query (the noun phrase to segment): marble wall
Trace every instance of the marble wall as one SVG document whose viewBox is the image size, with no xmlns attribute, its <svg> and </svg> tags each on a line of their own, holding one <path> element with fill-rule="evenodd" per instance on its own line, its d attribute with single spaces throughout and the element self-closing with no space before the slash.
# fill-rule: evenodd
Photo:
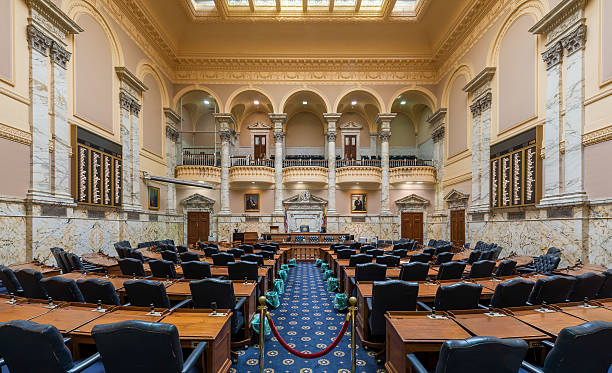
<svg viewBox="0 0 612 373">
<path fill-rule="evenodd" d="M 280 233 L 284 231 L 284 215 L 259 215 L 255 216 L 243 215 L 216 215 L 217 227 L 217 236 L 219 241 L 231 241 L 232 234 L 236 228 L 240 232 L 256 232 L 260 235 L 264 233 L 270 232 L 270 226 L 278 226 Z"/>
</svg>

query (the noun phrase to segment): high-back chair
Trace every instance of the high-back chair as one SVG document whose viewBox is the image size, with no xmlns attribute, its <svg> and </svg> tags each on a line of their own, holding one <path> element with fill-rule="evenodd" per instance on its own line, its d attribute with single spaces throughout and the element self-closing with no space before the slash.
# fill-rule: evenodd
<svg viewBox="0 0 612 373">
<path fill-rule="evenodd" d="M 172 279 L 177 278 L 177 275 L 174 263 L 171 261 L 162 259 L 162 260 L 149 260 L 149 266 L 151 270 L 153 277 L 162 278 L 170 278 Z"/>
<path fill-rule="evenodd" d="M 553 303 L 565 302 L 573 285 L 576 280 L 574 277 L 566 277 L 556 275 L 542 278 L 537 280 L 531 293 L 528 300 L 529 304 L 536 305 L 544 302 Z"/>
<path fill-rule="evenodd" d="M 355 282 L 366 281 L 384 281 L 386 278 L 386 271 L 387 267 L 385 265 L 374 263 L 367 263 L 363 264 L 357 264 L 355 268 Z"/>
<path fill-rule="evenodd" d="M 481 253 L 480 251 L 474 250 L 470 253 L 470 254 L 467 260 L 468 264 L 472 264 L 480 259 Z"/>
<path fill-rule="evenodd" d="M 146 261 L 146 260 L 143 254 L 139 250 L 135 249 L 126 249 L 125 258 L 130 258 L 138 260 L 143 263 Z"/>
<path fill-rule="evenodd" d="M 22 269 L 14 272 L 23 290 L 23 296 L 28 298 L 41 299 L 47 299 L 48 297 L 47 293 L 41 286 L 40 282 L 43 278 L 42 273 L 31 269 Z"/>
<path fill-rule="evenodd" d="M 188 252 L 190 251 L 186 252 L 180 253 L 180 258 L 181 262 L 194 261 L 199 261 L 200 259 L 198 254 L 193 252 Z"/>
<path fill-rule="evenodd" d="M 206 257 L 212 257 L 212 255 L 217 254 L 220 252 L 218 248 L 209 246 L 204 248 L 204 252 Z"/>
<path fill-rule="evenodd" d="M 163 260 L 172 262 L 173 263 L 178 264 L 179 262 L 179 257 L 177 253 L 177 252 L 172 251 L 168 250 L 164 250 L 160 252 Z"/>
<path fill-rule="evenodd" d="M 391 251 L 391 255 L 397 256 L 401 258 L 405 258 L 407 256 L 408 250 L 406 249 L 399 249 L 395 248 Z"/>
<path fill-rule="evenodd" d="M 373 259 L 373 257 L 369 255 L 365 254 L 358 254 L 354 255 L 351 255 L 349 262 L 349 267 L 354 267 L 359 264 L 362 264 L 371 263 Z"/>
<path fill-rule="evenodd" d="M 569 293 L 568 298 L 569 301 L 580 301 L 586 298 L 588 299 L 592 299 L 596 298 L 599 290 L 603 284 L 605 280 L 605 276 L 601 274 L 597 274 L 592 272 L 588 272 L 574 277 L 576 280 L 573 284 Z"/>
<path fill-rule="evenodd" d="M 200 308 L 211 309 L 213 301 L 219 309 L 228 309 L 232 311 L 231 322 L 231 333 L 235 338 L 243 328 L 245 324 L 243 310 L 246 298 L 241 298 L 237 301 L 234 291 L 232 280 L 223 280 L 210 278 L 197 281 L 190 281 L 190 287 L 192 296 L 192 300 L 194 308 Z"/>
<path fill-rule="evenodd" d="M 23 290 L 13 270 L 10 268 L 0 264 L 0 280 L 2 284 L 7 290 L 9 294 L 13 294 L 16 296 L 23 296 Z"/>
<path fill-rule="evenodd" d="M 384 255 L 385 251 L 381 249 L 378 249 L 374 248 L 366 251 L 366 254 L 369 255 L 376 257 Z"/>
<path fill-rule="evenodd" d="M 213 277 L 211 275 L 210 264 L 206 262 L 196 261 L 182 261 L 181 265 L 183 272 L 183 277 L 186 279 L 201 279 Z"/>
<path fill-rule="evenodd" d="M 142 277 L 146 276 L 145 270 L 142 262 L 136 259 L 130 258 L 123 258 L 118 260 L 119 266 L 121 271 L 123 275 L 130 276 L 135 276 Z"/>
<path fill-rule="evenodd" d="M 263 256 L 265 260 L 266 259 L 274 259 L 274 252 L 266 250 L 262 250 L 258 252 L 257 253 L 257 254 Z"/>
<path fill-rule="evenodd" d="M 400 262 L 400 258 L 399 256 L 389 255 L 384 255 L 380 256 L 376 256 L 376 263 L 385 265 L 388 267 L 395 267 L 399 266 Z"/>
<path fill-rule="evenodd" d="M 503 339 L 485 336 L 479 336 L 460 340 L 447 340 L 442 344 L 436 368 L 434 373 L 462 373 L 466 372 L 475 373 L 514 373 L 518 372 L 529 347 L 525 341 L 520 339 Z M 407 358 L 414 373 L 429 373 L 414 354 L 408 354 Z"/>
<path fill-rule="evenodd" d="M 495 272 L 495 276 L 497 277 L 510 276 L 514 274 L 517 262 L 513 260 L 509 259 L 500 262 Z"/>
<path fill-rule="evenodd" d="M 525 305 L 534 286 L 534 282 L 521 278 L 517 278 L 511 280 L 499 283 L 496 287 L 490 302 L 490 305 L 495 308 L 519 307 Z"/>
<path fill-rule="evenodd" d="M 96 325 L 92 330 L 92 335 L 104 365 L 104 369 L 107 373 L 120 372 L 169 372 L 184 373 L 196 371 L 198 363 L 207 346 L 207 342 L 200 342 L 191 353 L 188 358 L 184 360 L 179 334 L 175 325 L 166 323 L 158 323 L 136 320 L 129 320 L 116 323 Z"/>
<path fill-rule="evenodd" d="M 228 253 L 220 253 L 212 255 L 213 263 L 216 266 L 227 266 L 229 262 L 230 263 L 235 261 L 233 255 Z"/>
<path fill-rule="evenodd" d="M 604 282 L 598 292 L 597 298 L 611 298 L 612 296 L 612 269 L 608 269 L 607 271 L 603 272 L 603 274 L 605 278 Z"/>
<path fill-rule="evenodd" d="M 250 254 L 254 253 L 254 249 L 253 245 L 245 244 L 242 244 L 238 245 L 238 248 L 244 251 L 245 254 Z"/>
<path fill-rule="evenodd" d="M 258 266 L 264 266 L 264 258 L 262 255 L 256 254 L 250 253 L 252 254 L 247 254 L 242 257 L 241 260 L 243 261 L 254 262 L 258 264 Z"/>
<path fill-rule="evenodd" d="M 241 262 L 228 263 L 228 274 L 230 280 L 249 280 L 258 281 L 258 264 L 254 262 L 240 261 Z"/>
<path fill-rule="evenodd" d="M 425 281 L 428 275 L 429 269 L 429 264 L 420 262 L 411 262 L 413 263 L 403 264 L 402 266 L 399 279 L 403 281 Z"/>
<path fill-rule="evenodd" d="M 461 279 L 463 275 L 466 265 L 466 263 L 462 261 L 455 261 L 451 262 L 444 263 L 440 266 L 438 271 L 437 280 Z"/>
<path fill-rule="evenodd" d="M 55 247 L 54 247 L 50 249 L 50 250 L 56 261 L 58 267 L 61 269 L 62 273 L 66 273 L 70 272 L 69 267 L 64 260 L 63 255 L 62 257 L 61 252 L 65 250 L 63 248 Z"/>
<path fill-rule="evenodd" d="M 123 283 L 125 290 L 132 306 L 148 307 L 152 304 L 157 308 L 170 308 L 170 302 L 166 292 L 166 288 L 163 283 L 156 281 L 139 279 L 137 280 L 129 280 Z"/>
<path fill-rule="evenodd" d="M 62 335 L 55 326 L 20 320 L 14 320 L 6 323 L 0 323 L 0 353 L 6 364 L 10 373 L 23 373 L 40 372 L 51 373 L 104 372 L 98 353 L 78 363 L 73 362 L 72 356 L 65 344 Z"/>
<path fill-rule="evenodd" d="M 410 256 L 409 262 L 411 263 L 415 262 L 428 263 L 432 260 L 432 256 L 430 254 L 424 253 L 418 253 L 420 254 L 415 254 Z"/>
<path fill-rule="evenodd" d="M 355 255 L 358 253 L 354 250 L 348 249 L 342 249 L 337 251 L 337 259 L 351 259 L 349 258 L 353 255 Z"/>
<path fill-rule="evenodd" d="M 418 294 L 418 284 L 397 280 L 389 280 L 385 281 L 377 281 L 373 283 L 369 323 L 371 335 L 378 339 L 384 339 L 386 332 L 385 312 L 390 311 L 412 311 L 416 310 L 416 301 Z M 370 308 L 370 302 L 366 303 Z"/>
<path fill-rule="evenodd" d="M 478 261 L 473 263 L 470 270 L 468 277 L 471 278 L 480 278 L 491 277 L 494 267 L 495 269 L 496 261 L 487 260 L 485 261 Z"/>
<path fill-rule="evenodd" d="M 460 282 L 447 285 L 441 285 L 436 292 L 434 303 L 436 310 L 446 311 L 447 310 L 456 310 L 477 309 L 483 285 L 471 283 L 464 283 Z"/>
<path fill-rule="evenodd" d="M 109 281 L 93 278 L 91 279 L 81 279 L 77 280 L 77 285 L 81 292 L 86 303 L 98 303 L 99 300 L 102 304 L 120 306 L 120 300 L 112 283 Z"/>
<path fill-rule="evenodd" d="M 439 265 L 452 261 L 454 254 L 450 252 L 444 252 L 437 255 L 434 265 Z"/>
<path fill-rule="evenodd" d="M 235 259 L 241 258 L 244 254 L 245 256 L 245 251 L 241 249 L 236 248 L 232 248 L 232 249 L 227 250 L 227 253 L 233 255 Z"/>
<path fill-rule="evenodd" d="M 79 288 L 74 280 L 60 276 L 54 276 L 41 279 L 40 282 L 41 285 L 48 295 L 50 297 L 55 300 L 70 302 L 85 302 L 84 298 Z"/>
</svg>

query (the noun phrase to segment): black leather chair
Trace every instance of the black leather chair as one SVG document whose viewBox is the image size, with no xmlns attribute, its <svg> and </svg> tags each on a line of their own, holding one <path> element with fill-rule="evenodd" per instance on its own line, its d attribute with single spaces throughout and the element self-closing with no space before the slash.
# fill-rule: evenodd
<svg viewBox="0 0 612 373">
<path fill-rule="evenodd" d="M 514 274 L 516 267 L 517 262 L 513 260 L 507 259 L 509 260 L 504 260 L 500 262 L 495 272 L 495 276 L 498 277 L 509 276 L 514 275 Z"/>
<path fill-rule="evenodd" d="M 220 252 L 218 248 L 209 246 L 204 248 L 204 252 L 206 257 L 212 257 L 212 255 L 217 254 Z"/>
<path fill-rule="evenodd" d="M 406 249 L 395 249 L 395 248 L 391 251 L 391 255 L 397 256 L 401 258 L 405 258 L 407 256 L 408 250 Z"/>
<path fill-rule="evenodd" d="M 432 260 L 432 256 L 430 254 L 424 253 L 418 253 L 420 254 L 415 254 L 411 256 L 409 262 L 411 263 L 415 262 L 428 263 Z"/>
<path fill-rule="evenodd" d="M 555 247 L 551 247 L 547 250 L 546 255 L 547 255 L 555 256 L 556 257 L 560 258 L 561 254 L 561 250 Z"/>
<path fill-rule="evenodd" d="M 520 339 L 501 339 L 493 337 L 482 337 L 478 336 L 460 340 L 448 340 L 443 343 L 435 371 L 435 373 L 516 373 L 520 370 L 521 364 L 528 350 L 528 344 Z M 429 373 L 414 354 L 408 354 L 407 358 L 415 373 Z"/>
<path fill-rule="evenodd" d="M 7 290 L 8 294 L 13 294 L 16 296 L 23 296 L 23 290 L 13 270 L 10 268 L 0 264 L 0 280 L 2 284 Z"/>
<path fill-rule="evenodd" d="M 86 303 L 98 303 L 99 300 L 102 304 L 120 306 L 120 301 L 113 284 L 109 281 L 94 278 L 92 279 L 81 279 L 77 280 L 77 285 Z"/>
<path fill-rule="evenodd" d="M 395 267 L 399 266 L 400 262 L 400 258 L 399 256 L 387 255 L 383 255 L 381 256 L 377 256 L 376 259 L 376 263 L 385 265 L 388 267 Z"/>
<path fill-rule="evenodd" d="M 477 309 L 483 285 L 471 283 L 454 283 L 447 285 L 442 285 L 438 288 L 434 302 L 434 307 L 438 310 L 444 311 L 449 310 L 456 310 Z M 420 302 L 419 305 L 423 306 Z M 422 307 L 426 309 L 428 307 Z"/>
<path fill-rule="evenodd" d="M 450 252 L 444 252 L 437 255 L 434 265 L 439 265 L 452 261 L 454 254 Z"/>
<path fill-rule="evenodd" d="M 241 258 L 244 254 L 245 256 L 245 251 L 241 249 L 236 248 L 233 248 L 228 250 L 227 249 L 227 253 L 233 255 L 235 259 L 236 258 Z"/>
<path fill-rule="evenodd" d="M 473 263 L 470 270 L 468 277 L 471 278 L 480 278 L 491 277 L 494 267 L 495 269 L 496 262 L 487 260 L 488 261 L 478 261 Z"/>
<path fill-rule="evenodd" d="M 123 283 L 125 290 L 132 306 L 148 307 L 152 304 L 157 308 L 169 308 L 171 307 L 169 299 L 166 292 L 166 288 L 163 283 L 157 281 L 137 279 L 139 280 L 129 280 Z"/>
<path fill-rule="evenodd" d="M 437 280 L 461 279 L 463 275 L 466 265 L 466 263 L 462 261 L 452 261 L 454 262 L 449 262 L 441 264 L 438 271 Z"/>
<path fill-rule="evenodd" d="M 361 243 L 359 242 L 352 242 L 349 247 L 351 250 L 355 250 L 357 251 L 361 249 Z"/>
<path fill-rule="evenodd" d="M 83 263 L 78 255 L 64 251 L 63 254 L 68 260 L 71 266 L 71 271 L 98 271 L 102 269 L 102 268 L 91 264 Z"/>
<path fill-rule="evenodd" d="M 371 263 L 373 259 L 373 257 L 369 255 L 365 254 L 355 254 L 357 255 L 352 255 L 349 259 L 349 267 L 354 267 L 358 265 L 359 264 L 364 264 Z"/>
<path fill-rule="evenodd" d="M 188 247 L 187 247 L 183 245 L 180 245 L 176 246 L 176 251 L 180 254 L 188 252 Z"/>
<path fill-rule="evenodd" d="M 433 257 L 435 252 L 435 249 L 431 248 L 428 248 L 424 249 L 422 253 L 428 254 Z"/>
<path fill-rule="evenodd" d="M 203 279 L 212 277 L 211 275 L 210 264 L 206 262 L 196 261 L 182 261 L 181 265 L 183 272 L 183 277 L 186 279 Z"/>
<path fill-rule="evenodd" d="M 426 246 L 432 247 L 436 244 L 436 240 L 432 239 L 430 239 L 427 244 Z"/>
<path fill-rule="evenodd" d="M 470 253 L 470 254 L 467 260 L 468 265 L 469 264 L 472 264 L 477 261 L 479 260 L 481 253 L 480 251 L 474 250 Z"/>
<path fill-rule="evenodd" d="M 598 292 L 597 298 L 611 298 L 612 296 L 612 269 L 608 269 L 607 271 L 603 272 L 603 274 L 605 278 L 604 282 Z"/>
<path fill-rule="evenodd" d="M 66 273 L 70 272 L 69 267 L 64 260 L 63 256 L 60 254 L 65 250 L 62 248 L 58 247 L 54 247 L 50 249 L 50 250 L 56 261 L 58 267 L 61 269 L 62 273 Z"/>
<path fill-rule="evenodd" d="M 231 322 L 231 333 L 234 339 L 238 337 L 245 324 L 243 309 L 245 304 L 246 298 L 242 297 L 236 300 L 232 281 L 210 278 L 197 281 L 190 281 L 190 287 L 192 296 L 192 300 L 194 308 L 212 309 L 211 305 L 214 301 L 219 309 L 228 309 L 232 311 Z"/>
<path fill-rule="evenodd" d="M 145 270 L 142 262 L 136 259 L 130 258 L 123 258 L 118 260 L 119 266 L 121 271 L 123 275 L 129 276 L 133 276 L 144 277 L 146 276 Z"/>
<path fill-rule="evenodd" d="M 274 259 L 274 255 L 275 255 L 273 251 L 263 250 L 260 251 L 256 253 L 259 255 L 260 255 L 264 257 L 264 259 Z"/>
<path fill-rule="evenodd" d="M 349 258 L 353 255 L 355 255 L 358 253 L 354 250 L 348 249 L 342 249 L 337 251 L 337 259 L 351 259 Z"/>
<path fill-rule="evenodd" d="M 367 244 L 362 244 L 359 250 L 360 250 L 360 253 L 365 254 L 367 254 L 367 251 L 371 250 L 376 249 L 373 245 Z M 370 255 L 372 255 L 371 253 Z"/>
<path fill-rule="evenodd" d="M 245 254 L 252 254 L 254 253 L 254 249 L 253 245 L 245 244 L 240 244 L 239 246 L 238 244 L 238 249 L 239 249 L 243 250 Z"/>
<path fill-rule="evenodd" d="M 187 359 L 183 361 L 183 354 L 178 331 L 175 325 L 164 323 L 157 323 L 134 320 L 130 320 L 116 323 L 97 325 L 92 329 L 92 335 L 107 373 L 118 372 L 169 372 L 186 373 L 199 372 L 198 363 L 207 346 L 207 342 L 200 342 L 191 353 Z"/>
<path fill-rule="evenodd" d="M 47 293 L 41 286 L 40 282 L 43 278 L 43 276 L 40 272 L 30 269 L 22 269 L 14 272 L 23 290 L 23 296 L 28 298 L 41 299 L 47 299 L 48 297 Z"/>
<path fill-rule="evenodd" d="M 0 323 L 0 353 L 11 373 L 27 373 L 38 372 L 53 373 L 104 372 L 98 353 L 77 363 L 73 362 L 70 350 L 65 346 L 63 337 L 57 328 L 51 325 L 41 324 L 29 321 L 19 320 L 15 320 L 5 323 Z"/>
<path fill-rule="evenodd" d="M 250 253 L 252 254 L 247 254 L 242 257 L 241 260 L 243 261 L 254 262 L 258 264 L 258 266 L 264 266 L 264 260 L 265 260 L 263 256 L 258 254 L 254 254 Z"/>
<path fill-rule="evenodd" d="M 138 260 L 143 263 L 149 259 L 145 258 L 143 254 L 139 250 L 135 249 L 126 249 L 125 258 L 130 258 Z"/>
<path fill-rule="evenodd" d="M 66 273 L 72 272 L 75 269 L 72 264 L 69 255 L 69 253 L 62 249 L 61 251 L 57 251 L 58 256 L 59 255 L 66 267 Z"/>
<path fill-rule="evenodd" d="M 566 277 L 556 275 L 548 277 L 542 278 L 537 280 L 527 302 L 532 305 L 542 304 L 543 302 L 552 303 L 556 303 L 565 302 L 573 285 L 576 280 L 574 277 Z"/>
<path fill-rule="evenodd" d="M 427 279 L 429 268 L 429 264 L 420 262 L 411 262 L 413 263 L 403 264 L 402 266 L 399 279 L 403 281 L 424 281 Z"/>
<path fill-rule="evenodd" d="M 380 249 L 373 248 L 366 251 L 366 254 L 371 256 L 376 257 L 384 255 L 384 250 Z"/>
<path fill-rule="evenodd" d="M 74 280 L 60 276 L 54 276 L 41 279 L 40 284 L 46 292 L 48 296 L 55 300 L 70 302 L 78 302 L 83 303 L 85 300 L 79 288 Z"/>
<path fill-rule="evenodd" d="M 419 284 L 397 280 L 388 280 L 386 281 L 377 281 L 373 283 L 372 294 L 372 298 L 366 298 L 370 316 L 369 319 L 370 333 L 372 337 L 377 340 L 384 340 L 386 333 L 385 313 L 388 311 L 412 311 L 416 310 L 416 301 L 418 294 Z"/>
<path fill-rule="evenodd" d="M 161 251 L 161 255 L 163 260 L 172 262 L 173 263 L 178 264 L 179 262 L 179 257 L 177 253 L 173 251 L 167 250 L 163 250 L 165 251 Z"/>
<path fill-rule="evenodd" d="M 248 280 L 259 281 L 258 274 L 258 264 L 254 262 L 242 261 L 232 263 L 228 263 L 228 274 L 230 280 Z"/>
<path fill-rule="evenodd" d="M 191 252 L 182 252 L 184 253 L 180 253 L 180 258 L 181 262 L 198 261 L 200 260 L 199 256 L 197 253 Z"/>
<path fill-rule="evenodd" d="M 149 266 L 153 277 L 162 278 L 170 278 L 172 279 L 177 278 L 177 275 L 174 263 L 171 261 L 161 259 L 163 260 L 149 260 Z"/>
<path fill-rule="evenodd" d="M 226 253 L 220 253 L 212 255 L 213 263 L 216 266 L 227 266 L 229 262 L 230 263 L 234 262 L 234 257 L 232 254 Z"/>
<path fill-rule="evenodd" d="M 534 286 L 534 282 L 519 278 L 506 281 L 498 284 L 492 297 L 490 303 L 491 307 L 497 308 L 516 307 L 525 306 L 532 290 Z"/>
<path fill-rule="evenodd" d="M 366 281 L 384 281 L 386 278 L 386 271 L 387 267 L 385 265 L 374 263 L 366 263 L 362 264 L 357 264 L 355 267 L 355 282 Z"/>
<path fill-rule="evenodd" d="M 603 284 L 605 280 L 605 276 L 600 274 L 589 272 L 581 275 L 575 276 L 576 281 L 573 284 L 568 296 L 568 301 L 580 301 L 586 299 L 592 299 L 596 298 L 599 290 Z"/>
<path fill-rule="evenodd" d="M 612 338 L 612 323 L 601 321 L 592 321 L 576 326 L 563 328 L 557 338 L 554 345 L 551 342 L 545 341 L 542 343 L 553 348 L 545 358 L 543 369 L 542 369 L 524 361 L 522 365 L 524 371 L 532 373 L 552 373 L 599 372 L 604 373 L 609 372 L 612 362 L 612 350 L 609 345 Z"/>
</svg>

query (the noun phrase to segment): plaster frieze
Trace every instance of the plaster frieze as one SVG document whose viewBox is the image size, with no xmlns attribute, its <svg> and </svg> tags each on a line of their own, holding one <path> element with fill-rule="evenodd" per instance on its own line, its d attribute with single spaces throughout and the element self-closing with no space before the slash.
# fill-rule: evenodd
<svg viewBox="0 0 612 373">
<path fill-rule="evenodd" d="M 184 209 L 189 210 L 195 210 L 193 209 L 202 210 L 208 210 L 212 212 L 215 201 L 214 200 L 204 196 L 196 193 L 184 199 L 180 202 Z"/>
<path fill-rule="evenodd" d="M 148 89 L 144 83 L 140 80 L 131 72 L 125 67 L 119 66 L 115 67 L 115 71 L 120 80 L 121 84 L 121 89 L 131 95 L 134 101 L 138 101 L 141 94 Z"/>
<path fill-rule="evenodd" d="M 287 119 L 287 114 L 283 113 L 270 113 L 269 116 L 270 119 L 274 124 L 276 127 L 277 123 L 281 124 L 281 125 L 285 123 Z"/>
<path fill-rule="evenodd" d="M 164 108 L 163 111 L 168 123 L 170 123 L 176 128 L 178 124 L 179 125 L 181 121 L 181 117 L 173 110 L 170 108 Z"/>
<path fill-rule="evenodd" d="M 248 128 L 250 130 L 263 130 L 268 131 L 272 129 L 272 127 L 267 124 L 263 122 L 255 122 L 255 123 L 248 125 L 247 129 Z"/>
<path fill-rule="evenodd" d="M 462 90 L 472 94 L 472 99 L 475 100 L 479 99 L 480 97 L 490 91 L 490 82 L 493 77 L 495 73 L 496 69 L 495 67 L 486 67 L 469 82 L 466 85 Z"/>
<path fill-rule="evenodd" d="M 71 55 L 67 50 L 56 42 L 53 42 L 51 46 L 50 51 L 51 60 L 59 66 L 66 70 L 67 64 L 70 59 Z"/>
<path fill-rule="evenodd" d="M 561 62 L 563 55 L 563 47 L 561 43 L 562 42 L 558 42 L 542 53 L 542 58 L 546 64 L 546 68 L 549 69 L 557 65 Z"/>
<path fill-rule="evenodd" d="M 27 5 L 29 8 L 30 22 L 38 27 L 50 37 L 63 46 L 66 46 L 66 35 L 71 34 L 77 34 L 84 30 L 64 12 L 51 0 L 27 0 Z"/>
<path fill-rule="evenodd" d="M 340 125 L 339 128 L 342 130 L 360 130 L 364 127 L 362 125 L 353 121 L 349 121 Z"/>
<path fill-rule="evenodd" d="M 32 145 L 32 137 L 30 133 L 17 128 L 8 126 L 4 124 L 0 123 L 0 138 L 2 138 L 15 142 L 26 145 Z"/>
<path fill-rule="evenodd" d="M 444 125 L 444 120 L 446 116 L 447 112 L 447 108 L 440 108 L 428 118 L 426 120 L 432 127 L 436 128 Z"/>
<path fill-rule="evenodd" d="M 587 26 L 581 23 L 577 28 L 561 41 L 561 43 L 566 50 L 568 56 L 579 50 L 584 48 L 586 41 L 586 32 Z"/>
<path fill-rule="evenodd" d="M 28 25 L 27 30 L 28 42 L 32 48 L 36 50 L 42 54 L 46 56 L 48 55 L 48 51 L 51 46 L 53 42 L 51 38 L 49 38 L 46 34 L 39 30 L 36 26 L 32 25 Z"/>
<path fill-rule="evenodd" d="M 444 200 L 447 204 L 449 210 L 462 209 L 467 208 L 469 198 L 469 194 L 463 193 L 453 188 L 444 198 Z"/>
<path fill-rule="evenodd" d="M 535 34 L 545 35 L 546 39 L 546 45 L 552 44 L 561 38 L 577 24 L 583 22 L 584 10 L 587 0 L 563 0 L 538 21 L 529 31 Z"/>
<path fill-rule="evenodd" d="M 589 146 L 608 141 L 612 141 L 612 125 L 587 133 L 583 135 L 583 139 L 582 141 L 584 146 Z"/>
<path fill-rule="evenodd" d="M 418 210 L 425 210 L 430 203 L 430 201 L 422 197 L 415 194 L 410 195 L 405 197 L 394 202 L 397 206 L 399 211 L 413 210 L 417 209 Z"/>
<path fill-rule="evenodd" d="M 222 131 L 229 131 L 236 122 L 234 115 L 230 113 L 218 113 L 214 114 L 215 121 L 219 124 L 221 132 Z"/>
</svg>

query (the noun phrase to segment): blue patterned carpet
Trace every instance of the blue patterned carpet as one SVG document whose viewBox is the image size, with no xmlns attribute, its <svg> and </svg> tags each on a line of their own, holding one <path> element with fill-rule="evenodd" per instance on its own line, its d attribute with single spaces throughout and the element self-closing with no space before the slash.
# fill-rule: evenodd
<svg viewBox="0 0 612 373">
<path fill-rule="evenodd" d="M 334 294 L 327 291 L 321 270 L 312 262 L 298 262 L 296 267 L 290 268 L 284 294 L 280 296 L 280 306 L 271 313 L 275 324 L 284 340 L 297 351 L 315 353 L 327 347 L 336 338 L 347 315 L 336 312 L 333 307 Z M 308 360 L 299 358 L 286 351 L 276 340 L 272 334 L 266 337 L 265 350 L 266 356 L 265 373 L 350 373 L 351 364 L 350 347 L 350 327 L 337 347 L 327 355 L 317 359 Z M 245 350 L 239 351 L 238 363 L 233 365 L 229 372 L 248 373 L 258 373 L 258 346 L 254 345 Z M 362 373 L 385 373 L 384 367 L 377 364 L 371 352 L 365 351 L 357 342 L 357 372 Z"/>
</svg>

